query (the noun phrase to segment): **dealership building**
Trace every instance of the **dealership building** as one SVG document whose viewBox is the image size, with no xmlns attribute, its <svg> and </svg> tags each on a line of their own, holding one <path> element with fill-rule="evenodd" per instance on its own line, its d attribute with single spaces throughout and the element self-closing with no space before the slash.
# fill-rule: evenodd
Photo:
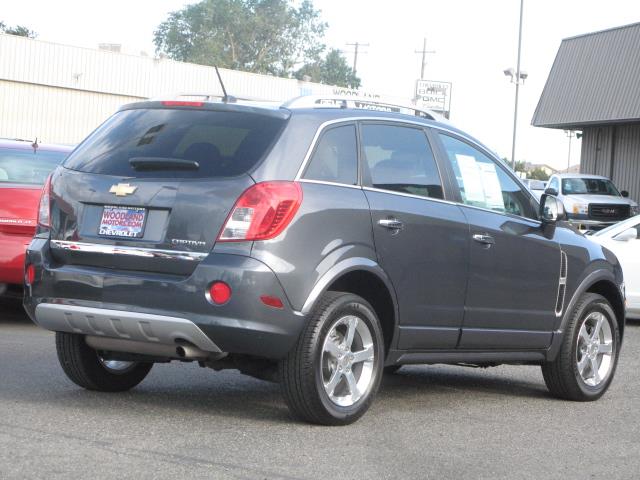
<svg viewBox="0 0 640 480">
<path fill-rule="evenodd" d="M 214 67 L 174 61 L 166 58 L 124 54 L 119 52 L 118 45 L 105 44 L 98 49 L 70 46 L 0 33 L 0 138 L 18 138 L 32 140 L 37 137 L 40 142 L 76 144 L 124 104 L 155 97 L 164 97 L 179 93 L 200 93 L 223 95 Z M 278 102 L 282 102 L 301 95 L 356 97 L 405 104 L 410 103 L 411 99 L 353 90 L 328 85 L 224 69 L 220 69 L 227 91 L 235 97 Z"/>
<path fill-rule="evenodd" d="M 597 174 L 611 178 L 620 190 L 628 190 L 633 200 L 640 200 L 640 23 L 605 30 L 564 39 L 561 44 L 532 120 L 532 125 L 541 127 L 583 131 L 580 167 L 580 173 Z"/>
</svg>

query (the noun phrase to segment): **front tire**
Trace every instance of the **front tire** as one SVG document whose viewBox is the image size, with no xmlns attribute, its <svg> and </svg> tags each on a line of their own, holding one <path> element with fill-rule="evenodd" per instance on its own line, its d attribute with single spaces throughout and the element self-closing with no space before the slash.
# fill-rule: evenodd
<svg viewBox="0 0 640 480">
<path fill-rule="evenodd" d="M 77 385 L 86 389 L 105 392 L 117 392 L 126 391 L 136 386 L 147 376 L 153 365 L 152 363 L 127 362 L 110 361 L 102 359 L 95 350 L 87 345 L 83 335 L 62 332 L 56 332 L 56 346 L 58 358 L 61 366 L 67 377 Z"/>
<path fill-rule="evenodd" d="M 384 350 L 382 331 L 375 311 L 367 301 L 356 295 L 339 292 L 328 292 L 323 295 L 294 348 L 279 364 L 280 383 L 286 403 L 294 416 L 308 422 L 326 425 L 344 425 L 352 423 L 361 417 L 369 408 L 378 389 L 382 375 Z"/>
<path fill-rule="evenodd" d="M 542 372 L 547 387 L 554 396 L 564 399 L 576 401 L 593 401 L 601 397 L 607 390 L 613 379 L 618 360 L 620 339 L 618 324 L 615 314 L 610 304 L 602 295 L 587 293 L 581 296 L 574 309 L 566 329 L 560 350 L 555 360 L 542 365 Z"/>
</svg>

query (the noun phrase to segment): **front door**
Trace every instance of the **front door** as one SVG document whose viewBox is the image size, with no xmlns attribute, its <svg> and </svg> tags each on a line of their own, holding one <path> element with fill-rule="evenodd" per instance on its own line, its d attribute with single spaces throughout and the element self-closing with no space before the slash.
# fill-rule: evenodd
<svg viewBox="0 0 640 480">
<path fill-rule="evenodd" d="M 530 193 L 523 188 L 499 162 L 466 141 L 449 134 L 441 133 L 439 137 L 458 185 L 463 212 L 470 225 L 470 261 L 464 320 L 459 349 L 535 349 L 549 347 L 556 318 L 555 311 L 560 278 L 561 254 L 558 242 L 553 238 L 547 238 L 537 218 L 537 205 Z"/>
<path fill-rule="evenodd" d="M 468 263 L 469 233 L 467 222 L 458 205 L 445 201 L 441 177 L 424 129 L 407 126 L 364 122 L 360 127 L 363 162 L 363 181 L 372 216 L 375 244 L 380 263 L 389 276 L 395 288 L 400 310 L 398 349 L 422 350 L 436 348 L 455 348 L 458 341 L 462 322 Z"/>
</svg>

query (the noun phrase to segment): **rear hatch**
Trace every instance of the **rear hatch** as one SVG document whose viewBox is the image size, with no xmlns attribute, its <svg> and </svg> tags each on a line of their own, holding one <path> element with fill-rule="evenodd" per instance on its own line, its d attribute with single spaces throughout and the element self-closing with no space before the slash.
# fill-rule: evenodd
<svg viewBox="0 0 640 480">
<path fill-rule="evenodd" d="M 179 106 L 156 102 L 144 102 L 116 113 L 82 143 L 52 178 L 51 223 L 52 254 L 57 261 L 66 264 L 188 275 L 213 247 L 218 234 L 238 197 L 254 183 L 248 172 L 266 156 L 284 128 L 288 115 L 285 111 L 253 108 L 230 105 L 181 102 Z"/>
</svg>

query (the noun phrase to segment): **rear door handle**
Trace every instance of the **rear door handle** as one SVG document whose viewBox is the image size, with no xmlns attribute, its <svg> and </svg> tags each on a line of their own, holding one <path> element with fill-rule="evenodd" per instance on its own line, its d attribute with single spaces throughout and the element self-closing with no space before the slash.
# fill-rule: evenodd
<svg viewBox="0 0 640 480">
<path fill-rule="evenodd" d="M 474 234 L 472 237 L 474 241 L 486 245 L 491 245 L 495 244 L 495 241 L 493 237 L 487 234 Z"/>
<path fill-rule="evenodd" d="M 387 228 L 393 230 L 399 230 L 403 228 L 403 222 L 395 218 L 387 218 L 385 219 L 380 219 L 378 222 L 379 225 L 385 228 Z"/>
</svg>

